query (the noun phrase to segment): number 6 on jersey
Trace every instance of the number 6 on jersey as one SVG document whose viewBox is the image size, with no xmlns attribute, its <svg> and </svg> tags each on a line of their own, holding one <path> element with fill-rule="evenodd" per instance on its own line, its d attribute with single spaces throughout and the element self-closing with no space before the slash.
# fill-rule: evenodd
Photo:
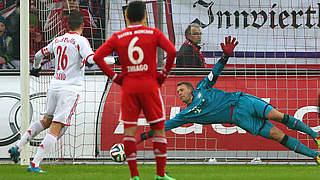
<svg viewBox="0 0 320 180">
<path fill-rule="evenodd" d="M 143 61 L 144 55 L 143 50 L 138 46 L 134 46 L 135 44 L 139 39 L 138 37 L 134 37 L 130 42 L 129 44 L 128 51 L 128 56 L 130 61 L 134 64 L 139 64 Z M 134 52 L 137 52 L 139 56 L 139 58 L 137 59 L 134 58 Z"/>
</svg>

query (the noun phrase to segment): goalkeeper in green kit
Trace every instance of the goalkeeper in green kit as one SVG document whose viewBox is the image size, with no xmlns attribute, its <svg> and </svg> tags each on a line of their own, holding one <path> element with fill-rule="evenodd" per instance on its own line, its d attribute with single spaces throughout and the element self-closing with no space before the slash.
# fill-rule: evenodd
<svg viewBox="0 0 320 180">
<path fill-rule="evenodd" d="M 259 135 L 265 138 L 274 140 L 280 143 L 287 148 L 296 152 L 315 159 L 318 164 L 320 164 L 320 159 L 319 152 L 313 150 L 303 144 L 298 140 L 285 134 L 278 128 L 271 123 L 270 120 L 282 123 L 291 129 L 303 132 L 307 134 L 320 146 L 320 140 L 319 135 L 303 122 L 289 115 L 280 112 L 266 102 L 259 98 L 243 92 L 231 92 L 229 93 L 213 87 L 227 62 L 235 47 L 238 43 L 234 37 L 231 41 L 231 36 L 225 38 L 225 44 L 221 43 L 221 46 L 224 54 L 220 60 L 215 65 L 207 76 L 199 82 L 195 89 L 190 82 L 179 82 L 177 85 L 177 92 L 181 101 L 187 104 L 187 108 L 178 113 L 174 118 L 170 119 L 165 122 L 165 131 L 190 123 L 205 124 L 214 124 L 227 123 L 234 124 L 246 130 L 255 136 Z M 152 130 L 148 132 L 141 134 L 141 141 L 153 136 Z"/>
</svg>

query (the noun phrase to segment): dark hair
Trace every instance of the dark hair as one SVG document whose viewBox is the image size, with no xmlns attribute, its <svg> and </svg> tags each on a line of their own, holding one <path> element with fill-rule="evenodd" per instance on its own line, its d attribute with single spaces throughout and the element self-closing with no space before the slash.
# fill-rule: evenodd
<svg viewBox="0 0 320 180">
<path fill-rule="evenodd" d="M 127 18 L 128 18 L 130 22 L 137 22 L 142 21 L 145 15 L 146 7 L 145 3 L 141 1 L 134 1 L 130 2 L 127 8 Z"/>
<path fill-rule="evenodd" d="M 184 85 L 185 85 L 190 89 L 192 89 L 192 92 L 194 90 L 193 85 L 191 83 L 184 81 L 182 81 L 178 83 L 177 86 Z"/>
<path fill-rule="evenodd" d="M 73 31 L 79 29 L 84 22 L 83 18 L 83 14 L 80 11 L 76 10 L 71 10 L 68 18 L 68 25 L 69 29 Z"/>
<path fill-rule="evenodd" d="M 190 23 L 185 31 L 185 37 L 187 37 L 187 35 L 191 35 L 191 29 L 192 27 L 196 27 L 200 29 L 200 25 L 196 23 L 192 23 L 191 25 Z"/>
</svg>

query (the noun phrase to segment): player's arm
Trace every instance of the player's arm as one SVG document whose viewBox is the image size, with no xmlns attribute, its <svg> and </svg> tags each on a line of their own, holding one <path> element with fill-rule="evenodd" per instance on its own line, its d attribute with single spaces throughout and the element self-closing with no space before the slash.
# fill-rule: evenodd
<svg viewBox="0 0 320 180">
<path fill-rule="evenodd" d="M 170 119 L 165 122 L 165 131 L 167 131 L 183 125 L 188 123 L 187 122 L 183 117 L 183 116 L 180 115 L 180 113 L 178 113 L 174 118 Z M 153 132 L 151 129 L 150 131 L 142 133 L 141 135 L 140 133 L 140 141 L 139 139 L 138 144 L 145 140 L 150 138 L 153 137 Z"/>
<path fill-rule="evenodd" d="M 225 66 L 226 65 L 230 55 L 232 54 L 235 47 L 237 46 L 238 42 L 237 40 L 236 42 L 236 38 L 233 38 L 231 42 L 231 36 L 227 36 L 229 37 L 225 37 L 225 44 L 223 43 L 221 43 L 221 47 L 224 53 L 222 57 L 219 60 L 214 66 L 209 74 L 201 81 L 199 83 L 197 86 L 197 87 L 201 87 L 210 88 L 217 82 L 217 80 Z"/>
<path fill-rule="evenodd" d="M 158 33 L 158 45 L 167 53 L 167 57 L 165 65 L 164 65 L 162 70 L 157 74 L 157 78 L 159 85 L 163 85 L 162 84 L 165 80 L 170 72 L 174 62 L 174 60 L 176 56 L 176 49 L 172 42 L 166 38 L 164 34 L 159 30 Z"/>
<path fill-rule="evenodd" d="M 104 58 L 105 62 L 109 65 L 116 64 L 117 65 L 121 65 L 120 61 L 118 56 L 108 56 Z"/>
<path fill-rule="evenodd" d="M 114 49 L 113 50 L 114 45 L 113 43 L 116 39 L 117 38 L 113 35 L 103 44 L 97 49 L 94 55 L 93 59 L 94 61 L 103 72 L 113 81 L 120 85 L 122 84 L 122 77 L 113 71 L 104 60 L 104 58 L 112 53 Z"/>
<path fill-rule="evenodd" d="M 175 117 L 170 119 L 166 121 L 165 122 L 165 131 L 167 131 L 183 125 L 188 123 L 188 121 L 186 121 L 181 113 L 178 113 Z"/>
<path fill-rule="evenodd" d="M 34 58 L 33 67 L 30 71 L 30 75 L 37 77 L 39 77 L 39 73 L 41 70 L 41 62 L 43 59 L 45 57 L 50 55 L 50 53 L 53 53 L 53 40 L 52 42 L 47 45 L 47 46 L 42 48 L 36 53 Z"/>
<path fill-rule="evenodd" d="M 201 87 L 204 88 L 211 88 L 217 81 L 217 80 L 225 66 L 228 60 L 228 56 L 223 55 L 219 60 L 214 66 L 209 74 L 202 80 L 198 83 L 197 88 Z"/>
<path fill-rule="evenodd" d="M 89 67 L 93 66 L 94 62 L 93 59 L 94 53 L 88 40 L 87 40 L 84 36 L 82 40 L 81 38 L 81 42 L 80 40 L 78 46 L 79 52 L 81 56 L 84 60 L 86 65 Z"/>
<path fill-rule="evenodd" d="M 83 42 L 82 40 L 79 44 L 80 52 L 80 53 L 82 57 L 84 57 L 86 65 L 90 67 L 95 63 L 93 59 L 94 53 L 89 42 L 85 37 Z M 118 64 L 119 62 L 119 58 L 117 57 L 112 56 L 108 56 L 103 58 L 107 65 Z"/>
</svg>

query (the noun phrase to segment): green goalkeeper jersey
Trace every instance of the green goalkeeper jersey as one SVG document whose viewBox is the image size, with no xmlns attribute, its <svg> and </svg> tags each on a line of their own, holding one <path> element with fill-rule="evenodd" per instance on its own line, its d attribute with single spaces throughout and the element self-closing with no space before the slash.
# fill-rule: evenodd
<svg viewBox="0 0 320 180">
<path fill-rule="evenodd" d="M 217 79 L 224 67 L 226 63 L 226 57 L 222 57 L 215 65 L 210 73 L 204 79 L 200 81 L 196 87 L 193 92 L 193 99 L 192 103 L 188 105 L 188 107 L 180 112 L 173 118 L 165 122 L 165 129 L 166 131 L 180 126 L 184 124 L 191 123 L 205 124 L 228 123 L 232 123 L 231 115 L 232 111 L 232 107 L 238 102 L 242 92 L 233 92 L 229 93 L 219 89 L 213 88 L 214 84 L 216 83 Z"/>
</svg>

